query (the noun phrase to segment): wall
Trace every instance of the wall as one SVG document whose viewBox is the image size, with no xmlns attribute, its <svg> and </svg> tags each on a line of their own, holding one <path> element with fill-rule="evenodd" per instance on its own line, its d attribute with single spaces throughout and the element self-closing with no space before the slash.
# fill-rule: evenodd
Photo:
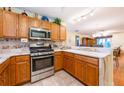
<svg viewBox="0 0 124 93">
<path fill-rule="evenodd" d="M 81 35 L 75 32 L 67 31 L 67 35 L 66 42 L 67 46 L 75 46 L 76 45 L 75 41 L 75 37 L 76 35 L 80 36 L 80 44 L 81 42 Z"/>
<path fill-rule="evenodd" d="M 67 31 L 67 37 L 66 44 L 69 46 L 75 46 L 76 45 L 75 38 L 76 35 L 80 37 L 80 45 L 82 42 L 82 38 L 85 37 L 90 37 L 88 35 L 84 35 L 80 33 L 69 31 Z"/>
<path fill-rule="evenodd" d="M 122 52 L 124 52 L 124 32 L 122 33 L 117 33 L 113 34 L 112 39 L 112 44 L 111 42 L 112 48 L 113 48 L 121 46 Z"/>
</svg>

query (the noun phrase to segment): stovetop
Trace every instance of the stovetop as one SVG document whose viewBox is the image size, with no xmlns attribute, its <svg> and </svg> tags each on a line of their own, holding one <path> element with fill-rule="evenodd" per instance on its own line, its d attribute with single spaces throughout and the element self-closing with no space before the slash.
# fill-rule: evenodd
<svg viewBox="0 0 124 93">
<path fill-rule="evenodd" d="M 50 52 L 55 50 L 52 49 L 30 49 L 30 52 L 33 53 L 46 52 Z"/>
</svg>

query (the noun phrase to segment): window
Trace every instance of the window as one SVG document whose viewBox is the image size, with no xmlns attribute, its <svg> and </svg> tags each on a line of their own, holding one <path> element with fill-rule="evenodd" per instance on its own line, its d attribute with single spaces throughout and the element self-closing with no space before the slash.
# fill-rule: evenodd
<svg viewBox="0 0 124 93">
<path fill-rule="evenodd" d="M 111 40 L 110 39 L 112 38 L 97 38 L 97 45 L 104 46 L 102 47 L 110 48 L 111 46 Z"/>
</svg>

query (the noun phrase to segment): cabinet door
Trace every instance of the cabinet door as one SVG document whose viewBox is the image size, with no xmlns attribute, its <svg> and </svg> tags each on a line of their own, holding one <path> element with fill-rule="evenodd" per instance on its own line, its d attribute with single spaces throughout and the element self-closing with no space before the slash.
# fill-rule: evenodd
<svg viewBox="0 0 124 93">
<path fill-rule="evenodd" d="M 3 73 L 1 73 L 0 76 L 0 86 L 4 86 L 4 82 Z"/>
<path fill-rule="evenodd" d="M 15 59 L 15 57 L 11 57 L 10 60 L 10 66 L 9 64 L 10 68 L 10 85 L 14 86 L 16 81 L 15 76 L 16 71 L 16 67 L 15 62 L 16 64 Z"/>
<path fill-rule="evenodd" d="M 75 75 L 75 62 L 73 58 L 69 58 L 65 56 L 64 57 L 63 68 L 68 72 L 73 75 Z"/>
<path fill-rule="evenodd" d="M 29 27 L 32 27 L 41 28 L 41 21 L 35 18 L 29 18 Z"/>
<path fill-rule="evenodd" d="M 63 58 L 61 52 L 59 53 L 55 53 L 55 64 L 54 62 L 55 66 L 55 71 L 61 70 L 63 66 Z"/>
<path fill-rule="evenodd" d="M 28 38 L 29 25 L 28 24 L 28 17 L 27 16 L 19 15 L 19 37 L 24 38 Z"/>
<path fill-rule="evenodd" d="M 91 64 L 87 63 L 86 66 L 86 84 L 89 85 L 94 86 L 97 85 L 95 86 L 99 85 L 98 82 L 99 81 L 98 74 L 98 66 Z"/>
<path fill-rule="evenodd" d="M 10 84 L 10 70 L 8 65 L 3 72 L 4 84 L 4 86 L 9 86 Z"/>
<path fill-rule="evenodd" d="M 15 78 L 16 68 L 15 70 L 16 66 L 15 64 L 10 64 L 10 85 L 13 86 L 14 86 L 16 82 Z"/>
<path fill-rule="evenodd" d="M 85 82 L 85 63 L 79 60 L 76 60 L 75 65 L 75 76 L 80 80 L 84 82 Z"/>
<path fill-rule="evenodd" d="M 66 28 L 64 26 L 60 26 L 60 33 L 59 37 L 60 35 L 60 40 L 63 41 L 67 40 L 66 39 Z"/>
<path fill-rule="evenodd" d="M 68 59 L 68 64 L 67 62 L 68 68 L 67 66 L 69 73 L 72 73 L 70 74 L 75 75 L 75 60 L 73 58 L 69 58 L 71 59 Z"/>
<path fill-rule="evenodd" d="M 21 62 L 17 62 L 16 65 L 16 84 L 20 84 L 30 80 L 30 68 L 29 70 L 30 66 L 29 62 L 25 61 Z"/>
<path fill-rule="evenodd" d="M 14 13 L 7 11 L 3 11 L 3 18 L 4 16 L 3 21 L 3 36 L 6 37 L 17 37 L 17 32 L 18 34 L 17 30 L 18 32 L 18 15 Z"/>
<path fill-rule="evenodd" d="M 4 36 L 3 35 L 3 12 L 0 8 L 0 37 Z"/>
<path fill-rule="evenodd" d="M 42 21 L 41 26 L 41 28 L 49 30 L 51 29 L 51 24 L 50 23 L 46 21 Z"/>
<path fill-rule="evenodd" d="M 52 23 L 51 26 L 51 39 L 54 41 L 59 41 L 59 25 L 58 25 L 54 23 Z"/>
<path fill-rule="evenodd" d="M 68 57 L 67 59 L 64 55 L 63 59 L 64 58 L 63 62 L 63 66 L 64 70 L 68 71 Z"/>
</svg>

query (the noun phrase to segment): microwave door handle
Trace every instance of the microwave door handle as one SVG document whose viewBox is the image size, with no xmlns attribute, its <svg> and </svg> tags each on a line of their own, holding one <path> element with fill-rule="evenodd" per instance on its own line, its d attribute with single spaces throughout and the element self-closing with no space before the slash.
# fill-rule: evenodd
<svg viewBox="0 0 124 93">
<path fill-rule="evenodd" d="M 32 59 L 36 59 L 43 58 L 52 57 L 54 55 L 50 55 L 48 56 L 42 56 L 36 57 L 32 57 Z"/>
</svg>

